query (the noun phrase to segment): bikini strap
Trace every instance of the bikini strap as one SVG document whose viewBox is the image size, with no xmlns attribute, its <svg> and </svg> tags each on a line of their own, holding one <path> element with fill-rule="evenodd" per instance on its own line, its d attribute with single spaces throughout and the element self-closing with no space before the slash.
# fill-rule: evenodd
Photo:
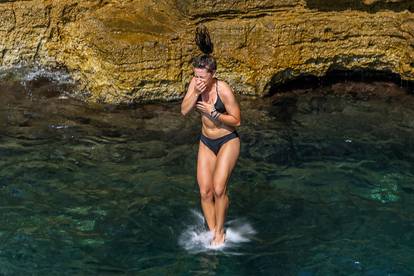
<svg viewBox="0 0 414 276">
<path fill-rule="evenodd" d="M 216 77 L 216 91 L 217 97 L 219 97 L 218 88 L 218 80 Z"/>
</svg>

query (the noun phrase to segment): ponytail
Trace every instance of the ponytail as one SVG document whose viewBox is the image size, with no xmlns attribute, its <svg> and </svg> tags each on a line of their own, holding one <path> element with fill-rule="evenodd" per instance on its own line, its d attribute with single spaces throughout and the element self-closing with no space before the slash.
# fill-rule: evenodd
<svg viewBox="0 0 414 276">
<path fill-rule="evenodd" d="M 211 54 L 213 53 L 214 47 L 209 34 L 207 27 L 203 25 L 199 25 L 196 29 L 195 38 L 195 42 L 196 44 L 203 54 L 192 59 L 192 64 L 194 68 L 206 69 L 210 72 L 214 72 L 217 68 L 217 64 L 215 58 Z"/>
<path fill-rule="evenodd" d="M 206 26 L 205 25 L 201 25 L 196 28 L 195 41 L 200 50 L 205 54 L 208 55 L 212 54 L 214 49 L 213 43 L 211 41 L 210 35 Z"/>
</svg>

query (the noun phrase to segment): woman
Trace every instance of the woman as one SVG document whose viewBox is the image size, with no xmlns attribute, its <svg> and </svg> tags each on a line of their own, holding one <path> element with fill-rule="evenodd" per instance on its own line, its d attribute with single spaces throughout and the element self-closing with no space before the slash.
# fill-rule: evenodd
<svg viewBox="0 0 414 276">
<path fill-rule="evenodd" d="M 224 223 L 229 202 L 227 194 L 227 182 L 236 163 L 240 152 L 240 140 L 235 128 L 240 126 L 240 109 L 232 90 L 227 83 L 215 78 L 216 62 L 212 56 L 213 48 L 207 28 L 203 26 L 196 28 L 196 44 L 204 54 L 194 58 L 192 62 L 194 75 L 190 83 L 186 94 L 181 105 L 181 113 L 185 115 L 195 108 L 201 113 L 202 128 L 197 161 L 197 179 L 200 191 L 202 209 L 209 229 L 213 234 L 213 239 L 211 243 L 214 246 L 223 245 L 225 238 Z"/>
</svg>

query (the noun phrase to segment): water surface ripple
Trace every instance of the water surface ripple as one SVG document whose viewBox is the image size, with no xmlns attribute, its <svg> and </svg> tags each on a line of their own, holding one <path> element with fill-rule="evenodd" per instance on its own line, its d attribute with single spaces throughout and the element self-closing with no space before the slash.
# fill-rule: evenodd
<svg viewBox="0 0 414 276">
<path fill-rule="evenodd" d="M 414 97 L 391 83 L 342 83 L 311 90 L 303 90 L 259 100 L 241 99 L 243 122 L 239 130 L 242 140 L 241 156 L 230 182 L 229 191 L 231 202 L 227 224 L 234 245 L 219 250 L 203 249 L 203 232 L 195 173 L 195 162 L 200 124 L 198 113 L 182 119 L 178 103 L 140 105 L 128 108 L 80 103 L 63 95 L 71 89 L 67 82 L 55 82 L 30 78 L 14 78 L 8 75 L 0 84 L 0 275 L 42 274 L 47 275 L 100 275 L 133 274 L 156 275 L 174 274 L 211 275 L 414 275 L 414 167 Z"/>
</svg>

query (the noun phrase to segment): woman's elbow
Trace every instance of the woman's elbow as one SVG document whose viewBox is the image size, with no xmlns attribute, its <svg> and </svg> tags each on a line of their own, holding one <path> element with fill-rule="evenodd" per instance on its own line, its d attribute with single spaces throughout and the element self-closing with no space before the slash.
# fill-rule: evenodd
<svg viewBox="0 0 414 276">
<path fill-rule="evenodd" d="M 241 123 L 241 120 L 237 120 L 235 124 L 236 127 L 240 127 Z"/>
<path fill-rule="evenodd" d="M 187 115 L 189 111 L 184 108 L 181 108 L 181 113 L 184 117 L 185 116 Z"/>
</svg>

